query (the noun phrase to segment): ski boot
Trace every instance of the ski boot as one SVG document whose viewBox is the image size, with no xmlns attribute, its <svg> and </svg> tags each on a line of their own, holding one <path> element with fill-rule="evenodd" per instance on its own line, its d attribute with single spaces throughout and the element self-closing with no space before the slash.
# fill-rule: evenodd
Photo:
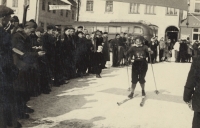
<svg viewBox="0 0 200 128">
<path fill-rule="evenodd" d="M 134 94 L 132 91 L 128 96 L 128 98 L 132 99 Z"/>
</svg>

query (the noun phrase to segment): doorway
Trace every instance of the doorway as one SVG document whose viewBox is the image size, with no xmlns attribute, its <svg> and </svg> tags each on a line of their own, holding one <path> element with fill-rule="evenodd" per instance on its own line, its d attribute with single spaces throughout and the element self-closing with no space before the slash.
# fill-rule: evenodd
<svg viewBox="0 0 200 128">
<path fill-rule="evenodd" d="M 177 27 L 173 26 L 170 26 L 166 29 L 165 34 L 165 39 L 168 40 L 166 39 L 171 39 L 172 43 L 175 44 L 178 39 L 179 33 L 179 29 Z"/>
</svg>

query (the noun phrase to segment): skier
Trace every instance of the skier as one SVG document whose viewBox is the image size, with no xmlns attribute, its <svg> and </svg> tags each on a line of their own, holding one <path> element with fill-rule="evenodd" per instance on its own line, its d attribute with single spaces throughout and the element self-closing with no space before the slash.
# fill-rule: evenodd
<svg viewBox="0 0 200 128">
<path fill-rule="evenodd" d="M 135 43 L 136 45 L 132 47 L 127 51 L 126 56 L 134 57 L 134 62 L 132 64 L 132 90 L 130 94 L 128 96 L 130 99 L 133 98 L 135 88 L 138 81 L 139 81 L 140 84 L 142 89 L 142 96 L 144 97 L 146 96 L 145 89 L 145 81 L 146 83 L 145 79 L 146 73 L 148 69 L 148 64 L 146 60 L 147 54 L 149 52 L 151 52 L 152 55 L 152 53 L 151 49 L 147 47 L 147 46 L 143 44 L 143 41 L 144 37 L 140 36 L 138 38 L 137 36 Z"/>
</svg>

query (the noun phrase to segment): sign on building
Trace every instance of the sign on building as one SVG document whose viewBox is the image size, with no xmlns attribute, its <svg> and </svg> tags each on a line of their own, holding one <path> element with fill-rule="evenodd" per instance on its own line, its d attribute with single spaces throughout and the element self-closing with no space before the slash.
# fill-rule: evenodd
<svg viewBox="0 0 200 128">
<path fill-rule="evenodd" d="M 49 10 L 71 10 L 71 5 L 49 5 Z"/>
</svg>

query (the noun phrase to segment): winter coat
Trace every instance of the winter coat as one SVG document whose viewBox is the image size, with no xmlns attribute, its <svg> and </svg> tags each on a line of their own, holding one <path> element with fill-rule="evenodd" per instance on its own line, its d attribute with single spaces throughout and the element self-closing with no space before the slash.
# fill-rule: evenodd
<svg viewBox="0 0 200 128">
<path fill-rule="evenodd" d="M 194 111 L 199 112 L 200 112 L 200 57 L 194 57 L 193 60 L 189 73 L 187 79 L 186 84 L 184 90 L 183 100 L 186 102 L 189 102 L 192 98 L 192 104 Z"/>
<path fill-rule="evenodd" d="M 21 55 L 15 52 L 14 53 L 13 55 L 14 59 L 14 64 L 21 70 L 28 70 L 30 68 L 37 68 L 37 63 L 38 53 L 33 50 L 32 47 L 31 41 L 26 35 L 22 29 L 19 29 L 14 35 L 13 33 L 12 40 L 12 47 L 17 49 L 24 53 L 24 55 Z"/>
<path fill-rule="evenodd" d="M 194 53 L 194 57 L 198 57 L 196 56 L 200 55 L 200 49 L 198 48 L 200 45 L 198 43 L 194 43 L 192 47 L 193 47 Z"/>
<path fill-rule="evenodd" d="M 75 62 L 78 63 L 84 61 L 87 56 L 88 51 L 87 42 L 86 44 L 86 39 L 84 38 L 79 38 L 76 43 L 76 49 L 75 58 Z"/>
</svg>

